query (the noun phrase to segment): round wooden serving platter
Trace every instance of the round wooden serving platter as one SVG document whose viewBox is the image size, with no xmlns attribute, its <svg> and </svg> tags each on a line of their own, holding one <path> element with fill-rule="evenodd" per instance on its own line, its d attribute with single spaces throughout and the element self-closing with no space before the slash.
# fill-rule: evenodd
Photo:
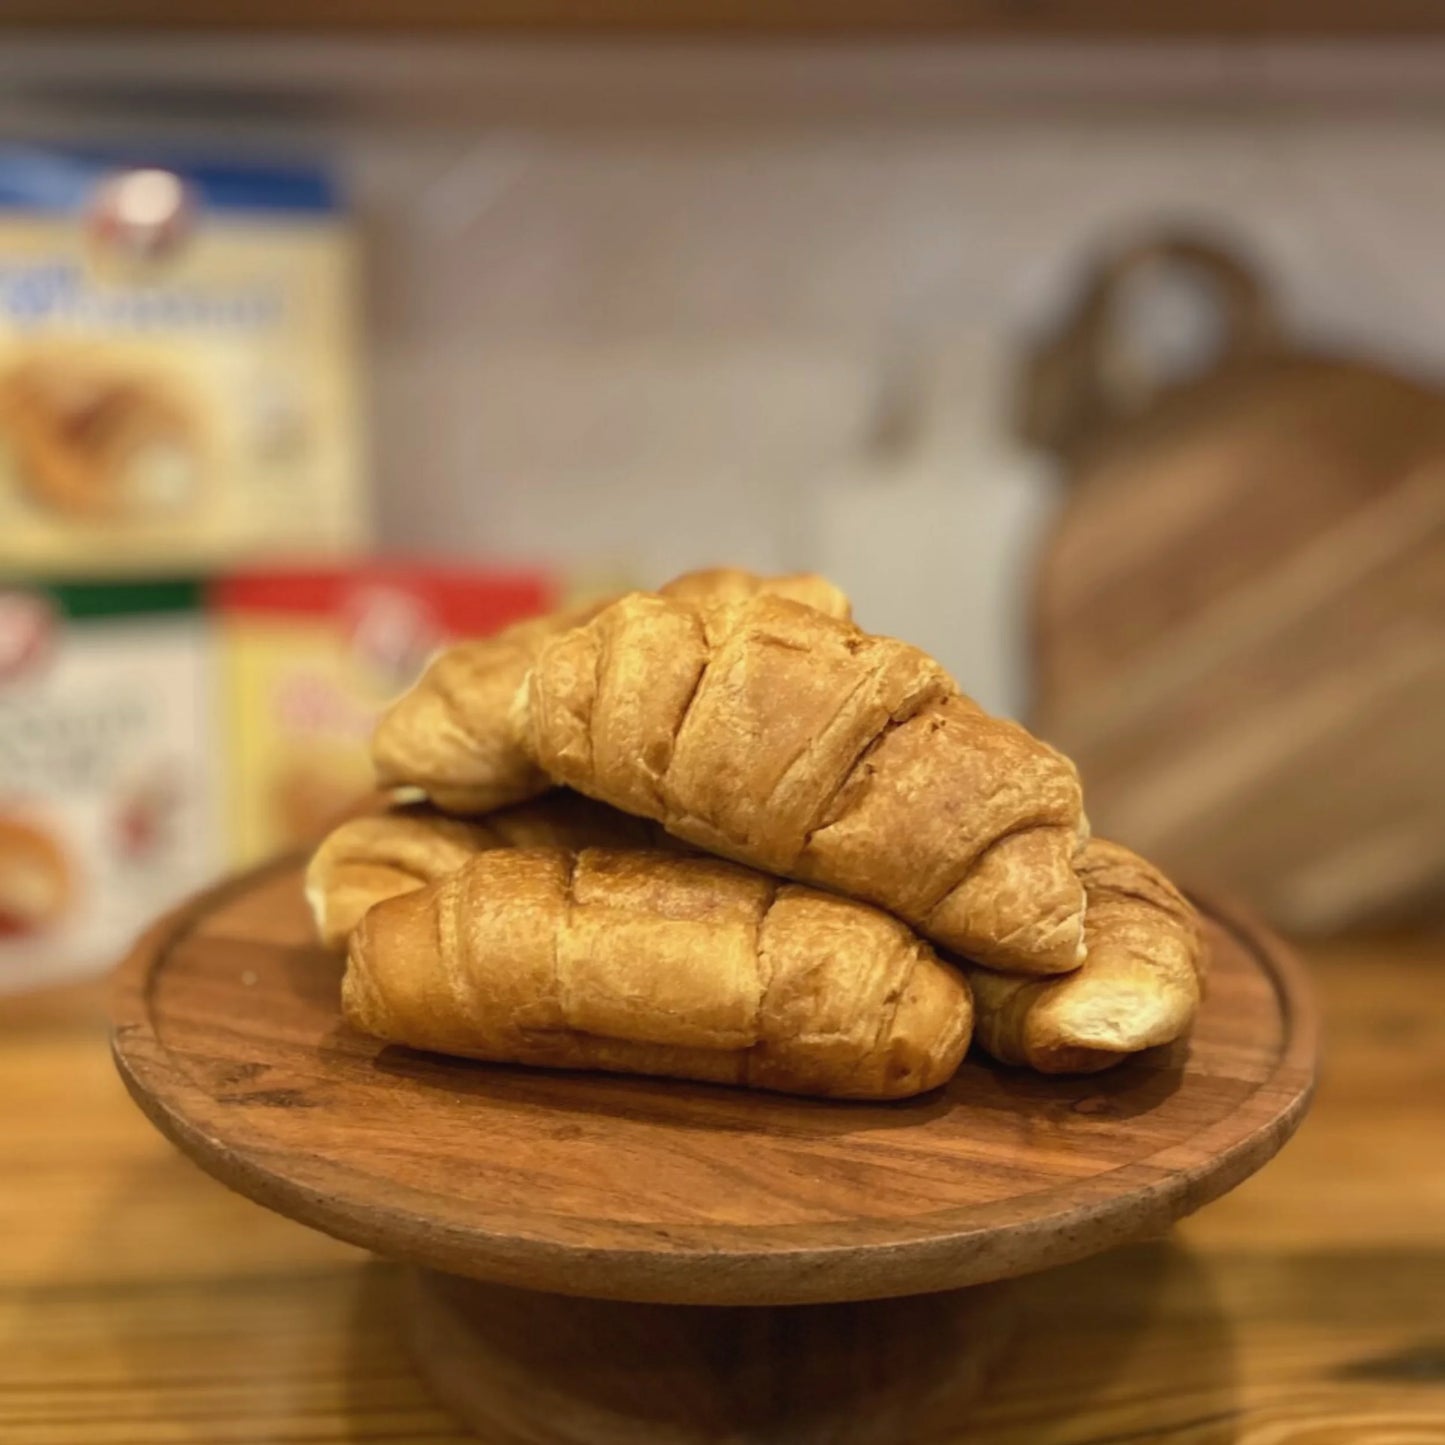
<svg viewBox="0 0 1445 1445">
<path fill-rule="evenodd" d="M 687 1083 L 527 1070 L 417 1054 L 352 1032 L 338 1017 L 339 962 L 314 946 L 294 860 L 222 885 L 157 924 L 122 966 L 115 1009 L 114 1056 L 133 1097 L 164 1133 L 222 1182 L 303 1223 L 419 1266 L 410 1330 L 432 1384 L 472 1423 L 522 1441 L 623 1441 L 642 1418 L 667 1442 L 774 1438 L 864 1441 L 907 1438 L 898 1409 L 941 1399 L 936 1376 L 975 1383 L 981 1366 L 962 1338 L 999 1340 L 994 1291 L 966 1288 L 1064 1263 L 1159 1230 L 1239 1183 L 1280 1149 L 1304 1114 L 1313 1081 L 1317 1030 L 1303 970 L 1273 938 L 1231 912 L 1205 905 L 1212 955 L 1207 1001 L 1190 1039 L 1086 1079 L 1048 1079 L 970 1058 L 945 1091 L 886 1106 L 806 1100 Z M 893 1343 L 885 1394 L 861 1406 L 856 1393 L 879 1373 L 856 1368 L 860 1341 L 877 1361 L 881 1330 Z M 606 1355 L 597 1398 L 573 1348 L 579 1333 Z M 660 1352 L 696 1378 L 651 1399 Z M 769 1416 L 749 1427 L 749 1409 L 766 1396 Z M 788 1307 L 683 1310 L 675 1305 Z M 782 1337 L 762 1318 L 791 1321 Z"/>
</svg>

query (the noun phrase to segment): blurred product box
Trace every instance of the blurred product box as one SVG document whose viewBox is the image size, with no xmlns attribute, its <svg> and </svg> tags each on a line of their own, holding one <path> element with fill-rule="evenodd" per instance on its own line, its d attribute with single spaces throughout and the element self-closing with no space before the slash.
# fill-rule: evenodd
<svg viewBox="0 0 1445 1445">
<path fill-rule="evenodd" d="M 559 588 L 550 574 L 363 564 L 355 567 L 241 572 L 218 580 L 44 582 L 0 587 L 0 992 L 106 969 L 158 913 L 228 869 L 310 841 L 373 790 L 366 742 L 378 710 L 413 681 L 435 649 L 459 637 L 484 635 L 555 604 Z"/>
<path fill-rule="evenodd" d="M 418 676 L 428 657 L 450 639 L 486 635 L 556 603 L 555 580 L 543 572 L 450 572 L 433 568 L 375 565 L 352 569 L 252 572 L 219 582 L 215 595 L 226 724 L 231 858 L 244 863 L 311 840 L 364 797 L 373 785 L 366 743 L 379 710 Z"/>
<path fill-rule="evenodd" d="M 216 744 L 214 667 L 201 584 L 187 581 L 34 584 L 0 589 L 0 991 L 107 966 L 133 934 L 176 897 L 205 882 L 222 866 L 223 755 Z"/>
<path fill-rule="evenodd" d="M 359 333 L 356 240 L 324 172 L 229 163 L 159 164 L 86 153 L 0 146 L 0 570 L 23 576 L 201 572 L 221 565 L 355 554 L 368 543 L 358 393 Z"/>
</svg>

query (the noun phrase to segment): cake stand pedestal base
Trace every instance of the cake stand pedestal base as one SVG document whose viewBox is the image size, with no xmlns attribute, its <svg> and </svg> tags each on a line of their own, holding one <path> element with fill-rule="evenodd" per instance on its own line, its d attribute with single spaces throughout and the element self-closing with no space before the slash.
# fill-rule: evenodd
<svg viewBox="0 0 1445 1445">
<path fill-rule="evenodd" d="M 407 1276 L 405 1328 L 416 1367 L 442 1403 L 489 1445 L 856 1445 L 898 1445 L 966 1421 L 969 1406 L 1010 1336 L 1020 1286 L 1009 1282 L 886 1300 L 812 1305 L 737 1307 L 638 1304 L 576 1298 L 501 1287 L 418 1268 Z"/>
</svg>

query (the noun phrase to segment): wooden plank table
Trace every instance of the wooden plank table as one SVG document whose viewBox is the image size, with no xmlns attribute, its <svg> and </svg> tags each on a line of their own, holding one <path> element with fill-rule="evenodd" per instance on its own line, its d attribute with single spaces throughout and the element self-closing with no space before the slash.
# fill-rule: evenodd
<svg viewBox="0 0 1445 1445">
<path fill-rule="evenodd" d="M 975 1410 L 969 1445 L 1225 1445 L 1445 1445 L 1445 943 L 1396 937 L 1311 950 L 1326 1021 L 1325 1078 L 1311 1119 L 1281 1157 L 1236 1192 L 1183 1223 L 1168 1240 L 1114 1252 L 1052 1274 L 1033 1300 L 1026 1348 L 1015 1352 Z M 107 1057 L 104 988 L 89 984 L 0 1002 L 0 1441 L 7 1445 L 161 1445 L 184 1443 L 468 1442 L 423 1390 L 392 1335 L 396 1271 L 228 1193 L 172 1151 L 127 1099 Z"/>
</svg>

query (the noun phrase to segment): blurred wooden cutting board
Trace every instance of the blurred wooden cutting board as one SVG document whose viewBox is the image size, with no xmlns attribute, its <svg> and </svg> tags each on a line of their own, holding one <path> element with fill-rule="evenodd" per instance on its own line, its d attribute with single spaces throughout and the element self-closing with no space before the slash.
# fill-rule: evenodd
<svg viewBox="0 0 1445 1445">
<path fill-rule="evenodd" d="M 1079 762 L 1094 829 L 1135 845 L 1191 880 L 1240 891 L 1285 927 L 1319 931 L 1445 909 L 1445 396 L 1374 365 L 1300 350 L 1283 341 L 1262 288 L 1229 254 L 1188 239 L 1169 238 L 1125 252 L 1096 271 L 1070 323 L 1031 358 L 1023 431 L 1064 455 L 1072 473 L 1067 500 L 1039 556 L 1034 613 L 1034 726 Z M 1152 393 L 1120 352 L 1115 322 L 1124 287 L 1151 267 L 1184 267 L 1208 278 L 1224 316 L 1222 351 L 1209 371 Z"/>
</svg>

